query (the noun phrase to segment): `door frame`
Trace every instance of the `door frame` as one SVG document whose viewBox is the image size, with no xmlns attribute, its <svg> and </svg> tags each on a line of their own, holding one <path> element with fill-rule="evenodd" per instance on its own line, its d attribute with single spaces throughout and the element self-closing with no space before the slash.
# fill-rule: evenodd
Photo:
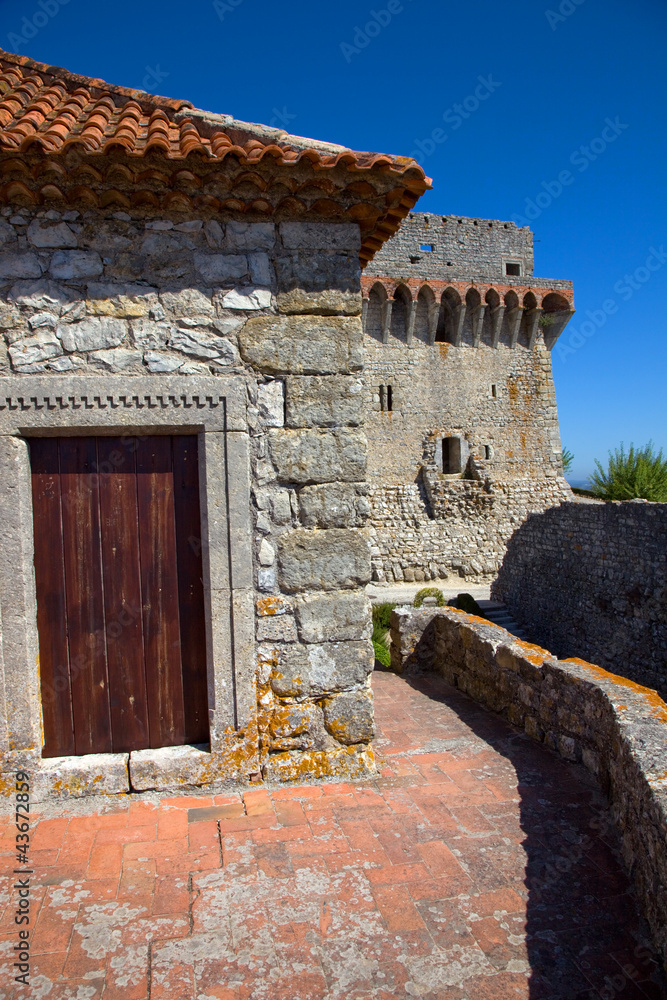
<svg viewBox="0 0 667 1000">
<path fill-rule="evenodd" d="M 39 436 L 198 434 L 199 449 L 200 505 L 208 695 L 211 753 L 221 752 L 252 724 L 256 716 L 254 648 L 254 593 L 250 491 L 250 462 L 245 380 L 238 376 L 205 377 L 147 376 L 62 377 L 54 376 L 0 377 L 0 680 L 0 753 L 4 757 L 3 771 L 31 764 L 38 767 L 43 745 L 35 582 L 31 470 L 27 438 Z M 87 758 L 49 758 L 82 762 L 98 755 Z"/>
</svg>

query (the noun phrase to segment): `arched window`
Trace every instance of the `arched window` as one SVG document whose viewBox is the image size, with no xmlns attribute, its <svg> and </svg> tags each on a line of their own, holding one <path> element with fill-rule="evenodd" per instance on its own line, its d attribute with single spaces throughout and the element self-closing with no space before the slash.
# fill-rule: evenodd
<svg viewBox="0 0 667 1000">
<path fill-rule="evenodd" d="M 414 341 L 425 344 L 430 344 L 430 319 L 435 301 L 435 296 L 430 287 L 425 285 L 420 289 L 417 301 L 416 318 L 414 332 Z"/>
<path fill-rule="evenodd" d="M 407 331 L 411 298 L 409 291 L 405 286 L 399 285 L 394 294 L 391 322 L 391 333 L 393 338 L 403 343 L 407 343 Z"/>
<path fill-rule="evenodd" d="M 382 284 L 378 283 L 371 288 L 368 298 L 368 306 L 366 316 L 366 334 L 381 343 L 383 330 L 383 307 L 387 297 L 386 292 Z"/>
</svg>

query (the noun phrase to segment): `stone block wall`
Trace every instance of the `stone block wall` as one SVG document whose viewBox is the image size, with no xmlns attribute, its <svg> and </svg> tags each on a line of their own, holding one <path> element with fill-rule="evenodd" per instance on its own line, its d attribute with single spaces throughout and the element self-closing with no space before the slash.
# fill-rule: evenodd
<svg viewBox="0 0 667 1000">
<path fill-rule="evenodd" d="M 246 221 L 231 218 L 139 217 L 122 212 L 33 211 L 3 208 L 0 224 L 0 373 L 11 385 L 12 397 L 29 399 L 38 378 L 43 396 L 44 379 L 67 379 L 65 400 L 94 399 L 97 385 L 106 400 L 111 378 L 120 399 L 127 384 L 135 396 L 142 377 L 155 398 L 155 379 L 169 379 L 168 399 L 185 399 L 199 384 L 244 385 L 245 399 L 232 429 L 249 453 L 250 508 L 236 512 L 229 542 L 233 549 L 251 535 L 252 565 L 232 581 L 231 608 L 238 624 L 235 642 L 257 662 L 257 675 L 236 677 L 240 729 L 217 733 L 219 756 L 163 754 L 123 755 L 112 791 L 127 789 L 131 771 L 139 788 L 162 787 L 246 778 L 255 771 L 279 780 L 331 774 L 356 775 L 372 769 L 373 709 L 368 677 L 373 666 L 369 607 L 363 588 L 370 578 L 369 545 L 362 530 L 368 515 L 362 378 L 363 362 L 358 225 Z M 2 753 L 22 750 L 39 756 L 39 688 L 32 682 L 31 724 L 21 733 L 2 727 Z M 93 772 L 76 773 L 76 786 L 51 763 L 51 788 L 78 795 L 94 788 Z M 232 697 L 227 682 L 208 676 L 218 701 Z M 218 467 L 206 467 L 203 493 L 228 459 L 221 446 Z M 212 593 L 212 613 L 222 622 L 229 613 Z"/>
<path fill-rule="evenodd" d="M 667 706 L 655 692 L 579 659 L 557 660 L 543 649 L 517 640 L 503 629 L 451 608 L 421 610 L 398 608 L 391 614 L 392 668 L 398 672 L 436 671 L 450 684 L 569 760 L 580 761 L 596 775 L 611 804 L 613 813 L 622 835 L 625 861 L 658 948 L 667 965 Z"/>
<path fill-rule="evenodd" d="M 518 229 L 514 223 L 454 216 L 443 216 L 414 212 L 403 222 L 397 234 L 380 249 L 364 272 L 372 276 L 396 275 L 443 279 L 464 274 L 472 278 L 505 278 L 504 261 L 522 262 L 522 277 L 530 277 L 533 273 L 533 233 L 528 227 Z M 434 247 L 431 252 L 419 250 L 421 245 Z"/>
<path fill-rule="evenodd" d="M 667 695 L 667 505 L 633 501 L 621 503 L 566 503 L 557 508 L 532 516 L 513 534 L 491 594 L 506 605 L 533 638 L 560 656 L 581 656 Z"/>
</svg>

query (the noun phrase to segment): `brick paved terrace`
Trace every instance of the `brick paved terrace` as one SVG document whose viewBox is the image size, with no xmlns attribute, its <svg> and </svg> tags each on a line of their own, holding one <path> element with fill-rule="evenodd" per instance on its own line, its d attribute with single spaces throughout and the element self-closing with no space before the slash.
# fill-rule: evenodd
<svg viewBox="0 0 667 1000">
<path fill-rule="evenodd" d="M 558 758 L 434 678 L 408 681 L 382 672 L 375 677 L 380 778 L 367 783 L 254 789 L 238 794 L 84 802 L 57 812 L 50 805 L 33 829 L 34 888 L 31 986 L 12 988 L 11 949 L 16 942 L 10 876 L 4 877 L 0 998 L 27 997 L 54 1000 L 356 1000 L 420 997 L 430 1000 L 565 1000 L 635 1000 L 666 997 L 618 852 L 619 841 L 601 795 L 585 771 Z M 3 871 L 13 868 L 13 827 L 3 822 Z"/>
</svg>

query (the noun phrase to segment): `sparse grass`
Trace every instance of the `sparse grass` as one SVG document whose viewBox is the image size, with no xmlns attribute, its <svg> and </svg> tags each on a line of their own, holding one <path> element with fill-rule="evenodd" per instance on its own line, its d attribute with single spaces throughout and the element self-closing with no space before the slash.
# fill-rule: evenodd
<svg viewBox="0 0 667 1000">
<path fill-rule="evenodd" d="M 385 602 L 373 606 L 372 613 L 373 628 L 372 639 L 376 662 L 380 663 L 385 669 L 389 669 L 391 660 L 389 644 L 389 633 L 391 612 L 397 605 L 393 603 Z"/>
</svg>

